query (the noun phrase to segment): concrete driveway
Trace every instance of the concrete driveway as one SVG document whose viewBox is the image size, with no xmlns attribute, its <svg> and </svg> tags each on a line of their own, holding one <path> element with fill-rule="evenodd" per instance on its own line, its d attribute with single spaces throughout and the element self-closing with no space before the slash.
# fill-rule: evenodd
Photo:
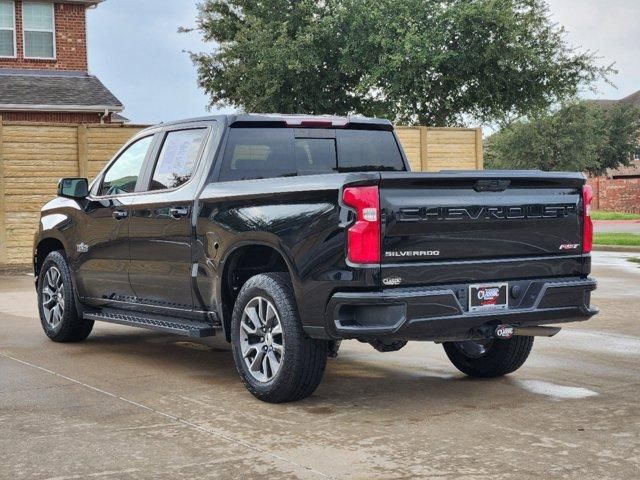
<svg viewBox="0 0 640 480">
<path fill-rule="evenodd" d="M 40 332 L 31 277 L 8 277 L 0 280 L 0 479 L 163 478 L 354 478 L 499 478 L 640 479 L 640 268 L 619 254 L 595 252 L 594 274 L 601 283 L 593 301 L 603 312 L 590 322 L 570 326 L 553 339 L 537 339 L 530 361 L 515 374 L 496 380 L 471 380 L 452 368 L 439 345 L 414 343 L 397 353 L 381 354 L 358 342 L 345 342 L 337 360 L 330 360 L 324 381 L 314 396 L 297 404 L 269 405 L 253 399 L 243 388 L 234 369 L 229 348 L 221 339 L 203 342 L 140 330 L 98 323 L 88 340 L 80 344 L 54 344 Z"/>
<path fill-rule="evenodd" d="M 594 222 L 594 231 L 597 233 L 627 233 L 640 234 L 640 220 L 598 220 Z"/>
</svg>

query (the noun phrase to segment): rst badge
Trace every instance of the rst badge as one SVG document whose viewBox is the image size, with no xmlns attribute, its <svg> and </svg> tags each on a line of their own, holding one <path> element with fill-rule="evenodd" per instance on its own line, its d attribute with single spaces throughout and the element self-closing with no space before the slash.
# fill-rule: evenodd
<svg viewBox="0 0 640 480">
<path fill-rule="evenodd" d="M 76 245 L 77 249 L 77 252 L 82 253 L 87 253 L 89 249 L 89 246 L 83 242 L 80 243 Z"/>
</svg>

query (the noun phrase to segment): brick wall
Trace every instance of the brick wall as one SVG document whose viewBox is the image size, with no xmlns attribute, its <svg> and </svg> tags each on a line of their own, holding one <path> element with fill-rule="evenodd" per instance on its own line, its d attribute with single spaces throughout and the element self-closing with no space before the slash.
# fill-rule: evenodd
<svg viewBox="0 0 640 480">
<path fill-rule="evenodd" d="M 50 69 L 88 71 L 87 58 L 86 26 L 85 5 L 80 5 L 56 3 L 54 8 L 55 16 L 56 40 L 56 60 L 36 60 L 24 58 L 22 12 L 22 0 L 15 0 L 17 59 L 0 59 L 0 68 L 41 69 Z"/>
<path fill-rule="evenodd" d="M 75 124 L 81 123 L 94 124 L 101 123 L 101 114 L 95 113 L 47 112 L 0 112 L 0 116 L 6 121 L 27 122 L 47 122 L 52 123 Z M 103 120 L 107 124 L 111 123 L 111 114 Z"/>
<path fill-rule="evenodd" d="M 588 182 L 592 187 L 594 191 L 594 197 L 593 208 L 598 210 L 613 211 L 636 213 L 640 214 L 640 178 L 635 178 L 631 177 L 625 178 L 617 178 L 598 177 L 594 178 L 589 178 Z"/>
</svg>

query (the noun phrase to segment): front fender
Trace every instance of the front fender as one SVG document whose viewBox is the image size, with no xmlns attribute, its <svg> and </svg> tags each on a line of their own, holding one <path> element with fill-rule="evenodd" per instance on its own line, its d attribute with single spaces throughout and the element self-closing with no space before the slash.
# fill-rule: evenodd
<svg viewBox="0 0 640 480">
<path fill-rule="evenodd" d="M 37 232 L 34 237 L 33 252 L 33 261 L 36 262 L 38 248 L 45 240 L 55 240 L 61 244 L 68 258 L 72 258 L 75 252 L 75 246 L 73 243 L 73 232 L 75 228 L 75 223 L 73 217 L 73 212 L 82 210 L 77 201 L 58 197 L 45 205 L 42 209 Z"/>
</svg>

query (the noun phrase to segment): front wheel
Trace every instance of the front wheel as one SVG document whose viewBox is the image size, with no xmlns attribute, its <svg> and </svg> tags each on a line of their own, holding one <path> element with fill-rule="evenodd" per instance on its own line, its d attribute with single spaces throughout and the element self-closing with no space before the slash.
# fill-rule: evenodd
<svg viewBox="0 0 640 480">
<path fill-rule="evenodd" d="M 288 275 L 281 273 L 268 273 L 254 276 L 245 283 L 240 292 L 234 306 L 231 328 L 232 346 L 236 367 L 247 389 L 258 399 L 272 403 L 280 403 L 300 400 L 312 394 L 320 383 L 326 364 L 328 352 L 328 342 L 307 337 L 302 328 L 292 287 Z"/>
<path fill-rule="evenodd" d="M 515 336 L 509 339 L 491 339 L 474 341 L 474 340 L 451 342 L 443 342 L 444 349 L 449 359 L 457 369 L 469 376 L 486 378 L 502 376 L 513 372 L 522 366 L 529 356 L 533 343 L 534 337 L 526 336 Z"/>
<path fill-rule="evenodd" d="M 71 272 L 66 259 L 61 251 L 52 251 L 45 259 L 39 274 L 37 287 L 39 314 L 44 333 L 52 340 L 58 342 L 77 342 L 86 339 L 93 327 L 94 322 L 82 319 L 76 309 Z"/>
</svg>

